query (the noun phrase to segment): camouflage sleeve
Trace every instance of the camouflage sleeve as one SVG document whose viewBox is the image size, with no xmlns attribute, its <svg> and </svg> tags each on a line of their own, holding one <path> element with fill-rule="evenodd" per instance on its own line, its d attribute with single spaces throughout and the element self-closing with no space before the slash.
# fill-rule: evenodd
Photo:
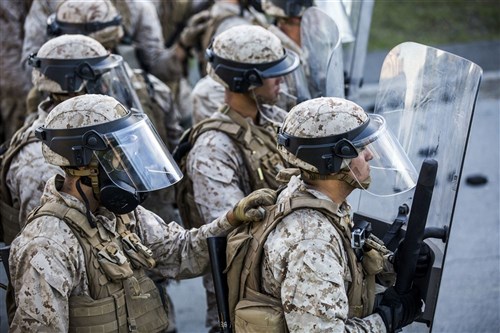
<svg viewBox="0 0 500 333">
<path fill-rule="evenodd" d="M 172 151 L 177 145 L 183 131 L 183 129 L 180 124 L 181 119 L 181 115 L 174 101 L 172 92 L 168 86 L 153 75 L 148 75 L 149 79 L 153 86 L 154 92 L 154 99 L 161 107 L 164 112 L 164 125 L 166 129 L 166 143 L 168 148 Z"/>
<path fill-rule="evenodd" d="M 174 80 L 182 75 L 182 67 L 178 60 L 174 49 L 169 49 L 165 48 L 161 24 L 154 4 L 149 1 L 129 1 L 131 8 L 131 15 L 136 15 L 134 31 L 130 32 L 137 47 L 140 53 L 141 60 L 147 67 L 149 72 L 165 82 Z"/>
<path fill-rule="evenodd" d="M 153 272 L 164 277 L 183 279 L 199 276 L 207 272 L 209 267 L 209 259 L 206 238 L 213 236 L 223 236 L 233 229 L 223 214 L 212 222 L 197 229 L 186 230 L 182 226 L 175 222 L 167 223 L 153 213 L 141 207 L 136 210 L 136 214 L 138 221 L 139 235 L 146 245 L 153 251 L 157 266 Z"/>
<path fill-rule="evenodd" d="M 6 182 L 11 194 L 13 202 L 15 207 L 20 209 L 19 217 L 19 221 L 21 228 L 25 224 L 27 216 L 31 210 L 40 204 L 40 199 L 43 193 L 47 180 L 56 174 L 64 174 L 61 168 L 47 163 L 42 155 L 41 142 L 33 142 L 23 147 L 17 155 L 12 159 L 6 178 Z"/>
<path fill-rule="evenodd" d="M 27 65 L 27 59 L 31 53 L 36 53 L 43 44 L 49 39 L 46 33 L 47 27 L 47 19 L 49 15 L 55 12 L 59 3 L 64 2 L 61 0 L 37 0 L 32 3 L 30 10 L 25 20 L 24 27 L 24 36 L 22 56 L 22 63 L 28 74 L 31 73 L 31 67 Z"/>
<path fill-rule="evenodd" d="M 207 75 L 198 81 L 192 91 L 191 96 L 193 106 L 192 110 L 193 116 L 193 123 L 195 124 L 203 120 L 211 117 L 219 108 L 224 102 L 225 90 L 223 86 Z"/>
<path fill-rule="evenodd" d="M 385 327 L 379 315 L 373 315 L 362 318 L 348 319 L 348 300 L 346 282 L 350 280 L 350 275 L 346 256 L 340 236 L 333 226 L 325 220 L 322 215 L 312 210 L 300 210 L 286 217 L 276 231 L 282 245 L 278 246 L 274 245 L 273 253 L 268 254 L 277 258 L 273 262 L 285 262 L 282 274 L 283 278 L 280 291 L 288 328 L 292 332 L 385 332 Z"/>
<path fill-rule="evenodd" d="M 187 174 L 192 179 L 194 197 L 201 216 L 206 224 L 230 209 L 241 199 L 247 194 L 250 193 L 250 189 L 244 189 L 242 183 L 246 177 L 246 170 L 240 156 L 241 152 L 236 145 L 226 134 L 218 131 L 209 131 L 199 136 L 187 159 Z"/>
<path fill-rule="evenodd" d="M 79 248 L 78 242 L 64 222 L 53 217 L 45 216 L 30 223 L 23 232 L 12 244 L 9 263 L 11 279 L 15 294 L 15 300 L 17 307 L 10 328 L 10 332 L 68 332 L 69 326 L 69 310 L 68 301 L 75 288 L 84 277 L 85 273 L 80 266 L 84 266 L 83 257 L 78 254 Z"/>
</svg>

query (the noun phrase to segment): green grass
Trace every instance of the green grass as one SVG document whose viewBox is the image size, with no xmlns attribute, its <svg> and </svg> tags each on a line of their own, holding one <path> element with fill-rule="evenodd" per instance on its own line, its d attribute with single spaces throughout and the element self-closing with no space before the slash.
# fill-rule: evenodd
<svg viewBox="0 0 500 333">
<path fill-rule="evenodd" d="M 496 40 L 500 39 L 500 1 L 487 0 L 479 1 L 464 0 L 434 1 L 409 1 L 375 0 L 369 42 L 369 51 L 389 49 L 403 42 L 411 41 L 433 46 L 476 41 Z"/>
</svg>

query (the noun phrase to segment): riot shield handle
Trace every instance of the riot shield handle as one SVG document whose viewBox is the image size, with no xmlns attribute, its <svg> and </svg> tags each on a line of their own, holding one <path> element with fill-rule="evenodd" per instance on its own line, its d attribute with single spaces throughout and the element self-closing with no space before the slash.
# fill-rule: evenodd
<svg viewBox="0 0 500 333">
<path fill-rule="evenodd" d="M 415 272 L 417 262 L 424 236 L 424 232 L 436 178 L 438 164 L 436 160 L 432 159 L 425 159 L 423 163 L 419 174 L 408 222 L 408 224 L 404 239 L 398 248 L 401 266 L 398 269 L 398 274 L 395 286 L 395 289 L 398 294 L 405 294 L 410 291 L 413 283 Z"/>
</svg>

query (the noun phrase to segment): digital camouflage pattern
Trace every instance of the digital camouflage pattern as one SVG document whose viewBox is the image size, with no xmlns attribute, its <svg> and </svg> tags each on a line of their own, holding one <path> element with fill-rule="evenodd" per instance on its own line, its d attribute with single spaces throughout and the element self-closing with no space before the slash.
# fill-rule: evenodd
<svg viewBox="0 0 500 333">
<path fill-rule="evenodd" d="M 386 332 L 385 324 L 377 313 L 363 318 L 348 318 L 349 307 L 347 293 L 352 277 L 348 262 L 348 257 L 340 234 L 324 215 L 313 209 L 300 209 L 286 216 L 269 235 L 264 245 L 264 254 L 262 264 L 262 289 L 270 295 L 281 300 L 285 314 L 286 323 L 290 332 Z M 290 197 L 298 196 L 302 192 L 306 192 L 319 199 L 331 200 L 324 194 L 306 186 L 299 177 L 293 176 L 288 185 L 279 195 L 277 203 L 283 203 Z M 345 203 L 340 207 L 338 217 L 341 225 L 351 229 L 350 209 L 349 204 Z"/>
<path fill-rule="evenodd" d="M 44 44 L 43 44 L 37 53 L 37 58 L 56 59 L 80 59 L 101 57 L 108 55 L 108 51 L 98 42 L 94 39 L 83 35 L 65 35 L 49 40 Z M 60 85 L 59 83 L 48 78 L 35 67 L 32 71 L 32 81 L 35 87 L 40 91 L 55 93 L 68 93 Z M 85 81 L 83 81 L 80 87 L 75 90 L 77 92 L 81 91 L 84 87 Z"/>
<path fill-rule="evenodd" d="M 76 237 L 65 222 L 50 216 L 43 216 L 30 222 L 12 244 L 9 264 L 13 286 L 16 296 L 17 309 L 10 327 L 11 331 L 21 331 L 40 332 L 45 331 L 68 332 L 68 298 L 73 295 L 89 295 L 89 288 L 83 252 Z M 156 215 L 139 206 L 134 212 L 130 214 L 132 229 L 139 237 L 142 243 L 152 250 L 157 266 L 149 272 L 153 275 L 171 278 L 189 278 L 201 275 L 208 270 L 209 262 L 206 237 L 225 235 L 232 227 L 224 216 L 198 229 L 186 230 L 175 222 L 167 224 Z M 64 180 L 60 175 L 49 179 L 40 203 L 55 202 L 76 209 L 85 214 L 85 205 L 73 196 L 59 191 Z M 94 216 L 108 231 L 115 232 L 116 215 L 101 207 Z"/>
<path fill-rule="evenodd" d="M 330 136 L 345 133 L 360 126 L 368 120 L 368 116 L 362 108 L 353 102 L 339 98 L 328 98 L 317 98 L 303 102 L 291 109 L 282 127 L 282 131 L 289 135 L 302 138 L 317 138 Z M 280 145 L 279 144 L 278 148 L 288 162 L 293 165 L 300 168 L 314 173 L 318 173 L 318 169 L 314 166 L 301 160 Z M 343 166 L 346 166 L 349 160 L 345 159 Z"/>
<path fill-rule="evenodd" d="M 25 145 L 12 160 L 6 175 L 6 184 L 11 196 L 14 208 L 19 209 L 19 228 L 22 228 L 30 211 L 39 205 L 46 181 L 53 176 L 57 174 L 63 174 L 62 169 L 57 166 L 46 163 L 42 151 L 42 143 L 39 141 Z M 28 135 L 37 128 L 44 125 L 44 122 L 49 110 L 53 105 L 47 100 L 39 106 L 38 113 L 38 117 L 30 127 L 25 131 L 24 135 Z"/>
<path fill-rule="evenodd" d="M 26 96 L 31 86 L 30 78 L 28 76 L 20 75 L 22 68 L 19 60 L 22 52 L 22 43 L 24 36 L 23 23 L 31 5 L 32 0 L 22 0 L 18 1 L 0 1 L 0 32 L 0 97 L 0 142 L 10 139 L 15 132 L 22 126 L 26 115 Z"/>
<path fill-rule="evenodd" d="M 224 103 L 225 89 L 223 85 L 216 81 L 211 76 L 207 75 L 197 82 L 192 91 L 191 96 L 193 108 L 192 109 L 193 124 L 196 124 L 203 120 L 211 117 Z"/>
<path fill-rule="evenodd" d="M 188 155 L 187 160 L 187 175 L 192 179 L 194 195 L 198 208 L 206 223 L 211 222 L 213 216 L 218 216 L 232 207 L 236 202 L 256 189 L 251 188 L 248 166 L 244 162 L 242 150 L 228 135 L 220 131 L 212 130 L 200 135 Z M 276 130 L 276 126 L 282 122 L 286 114 L 284 110 L 274 107 L 265 106 L 262 110 L 258 125 L 253 124 L 250 119 L 246 119 L 250 125 L 265 130 L 274 135 Z M 232 121 L 227 115 L 217 112 L 211 117 Z"/>
<path fill-rule="evenodd" d="M 56 12 L 56 20 L 60 22 L 74 23 L 103 22 L 111 22 L 116 19 L 119 14 L 116 8 L 111 1 L 107 0 L 97 2 L 95 1 L 86 1 L 88 2 L 70 0 L 66 0 L 58 5 Z M 97 40 L 107 48 L 113 48 L 117 45 L 119 40 L 123 37 L 124 33 L 122 26 L 119 23 L 94 32 L 90 32 L 88 36 Z M 124 15 L 127 17 L 130 15 Z M 125 22 L 126 24 L 130 22 Z"/>
<path fill-rule="evenodd" d="M 181 73 L 181 67 L 173 51 L 165 48 L 161 25 L 157 13 L 155 5 L 149 1 L 127 0 L 122 1 L 114 0 L 112 2 L 116 8 L 117 12 L 122 16 L 122 24 L 126 35 L 130 37 L 131 41 L 139 52 L 139 58 L 148 71 L 165 82 L 167 78 L 178 77 Z M 40 0 L 34 2 L 28 15 L 25 22 L 25 37 L 23 45 L 22 60 L 24 64 L 31 53 L 36 53 L 38 50 L 49 38 L 46 34 L 39 32 L 46 31 L 47 19 L 50 14 L 55 13 L 58 7 L 63 1 L 59 0 Z M 95 19 L 95 17 L 103 17 L 104 13 L 97 13 L 94 15 L 87 13 L 84 18 L 91 19 Z M 76 0 L 74 3 L 80 5 L 85 2 Z M 100 6 L 88 7 L 97 10 Z M 121 39 L 118 33 L 114 38 Z"/>
<path fill-rule="evenodd" d="M 195 124 L 210 117 L 224 102 L 224 86 L 220 84 L 219 80 L 215 80 L 211 78 L 204 77 L 196 83 L 191 93 L 193 122 Z M 216 36 L 222 32 L 232 27 L 239 25 L 247 25 L 252 24 L 264 27 L 278 37 L 284 47 L 297 53 L 301 60 L 301 66 L 307 78 L 307 67 L 305 64 L 301 48 L 289 37 L 276 26 L 268 23 L 252 11 L 242 17 L 236 16 L 229 16 L 224 18 L 214 35 Z M 283 76 L 280 86 L 280 91 L 276 105 L 287 111 L 296 105 L 297 90 L 296 85 L 298 84 L 296 78 L 292 75 Z M 237 15 L 239 9 L 235 4 L 216 2 L 211 9 L 214 14 L 223 15 L 223 13 Z"/>
<path fill-rule="evenodd" d="M 112 121 L 123 117 L 130 112 L 126 109 L 115 99 L 109 96 L 101 95 L 91 95 L 87 94 L 88 98 L 75 98 L 67 100 L 59 105 L 57 109 L 49 113 L 46 117 L 44 127 L 51 129 L 67 129 L 95 125 Z M 43 144 L 42 149 L 43 155 L 47 163 L 60 166 L 69 166 L 71 165 L 67 158 L 54 152 L 47 146 Z M 96 98 L 91 98 L 93 96 Z"/>
<path fill-rule="evenodd" d="M 237 63 L 248 64 L 255 64 L 268 63 L 282 59 L 284 55 L 283 45 L 278 37 L 262 27 L 254 25 L 237 25 L 223 32 L 216 36 L 213 42 L 212 47 L 214 54 L 224 59 L 233 61 Z M 219 82 L 227 88 L 227 85 L 215 72 L 209 63 L 207 66 L 209 75 L 215 80 Z"/>
<path fill-rule="evenodd" d="M 219 131 L 212 130 L 204 133 L 199 136 L 189 154 L 186 163 L 187 175 L 193 182 L 193 192 L 197 207 L 204 223 L 208 223 L 213 216 L 217 216 L 231 208 L 242 198 L 255 190 L 251 185 L 248 167 L 245 163 L 243 153 L 237 143 L 226 134 Z M 276 107 L 262 106 L 262 112 L 263 116 L 259 117 L 260 121 L 257 126 L 272 133 L 276 133 L 276 123 L 281 123 L 287 113 Z M 210 327 L 218 327 L 218 318 L 214 287 L 211 276 L 204 276 L 203 283 L 207 292 L 207 312 L 206 325 Z M 228 116 L 216 111 L 211 117 L 230 120 Z M 251 127 L 255 126 L 250 119 L 247 119 Z"/>
</svg>

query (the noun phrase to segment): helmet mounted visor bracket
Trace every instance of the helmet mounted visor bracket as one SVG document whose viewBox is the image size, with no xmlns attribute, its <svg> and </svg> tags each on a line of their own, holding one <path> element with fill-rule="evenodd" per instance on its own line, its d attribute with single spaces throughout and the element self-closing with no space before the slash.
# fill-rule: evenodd
<svg viewBox="0 0 500 333">
<path fill-rule="evenodd" d="M 49 129 L 41 127 L 35 130 L 35 135 L 51 150 L 67 159 L 71 167 L 89 166 L 95 156 L 112 183 L 128 191 L 133 188 L 137 192 L 148 192 L 158 190 L 173 185 L 181 179 L 183 175 L 145 113 L 139 112 L 130 112 L 124 117 L 105 123 L 83 127 L 67 129 Z"/>
<path fill-rule="evenodd" d="M 66 129 L 52 129 L 40 127 L 35 130 L 35 135 L 54 152 L 68 159 L 70 166 L 75 167 L 88 166 L 91 162 L 94 151 L 103 151 L 108 149 L 108 145 L 104 137 L 104 134 L 113 132 L 132 125 L 136 122 L 129 112 L 126 116 L 106 123 L 83 127 Z"/>
<path fill-rule="evenodd" d="M 364 146 L 359 143 L 360 138 L 364 138 L 374 132 L 369 128 L 370 118 L 360 126 L 348 132 L 336 135 L 318 138 L 302 138 L 289 135 L 281 130 L 278 135 L 278 145 L 282 146 L 292 154 L 301 160 L 314 166 L 318 169 L 320 175 L 327 175 L 339 172 L 341 168 L 343 159 L 352 159 L 358 156 L 358 150 Z"/>
<path fill-rule="evenodd" d="M 88 35 L 95 32 L 100 31 L 106 28 L 116 26 L 120 26 L 122 22 L 122 17 L 119 15 L 115 16 L 111 21 L 105 22 L 97 21 L 81 23 L 77 23 L 65 22 L 57 20 L 56 13 L 52 13 L 47 19 L 47 36 L 59 36 L 65 34 L 79 34 Z"/>
<path fill-rule="evenodd" d="M 35 54 L 29 55 L 28 64 L 37 70 L 49 79 L 59 84 L 62 90 L 69 93 L 78 92 L 84 81 L 87 94 L 101 94 L 110 96 L 115 98 L 129 109 L 143 110 L 138 97 L 132 86 L 123 63 L 123 59 L 120 55 L 108 53 L 107 55 L 90 58 L 68 59 L 62 59 L 40 58 Z"/>
<path fill-rule="evenodd" d="M 265 79 L 287 75 L 298 67 L 300 62 L 298 55 L 294 52 L 290 50 L 284 49 L 284 56 L 277 60 L 265 63 L 241 63 L 217 56 L 213 51 L 211 44 L 206 50 L 205 57 L 212 67 L 216 75 L 220 77 L 228 86 L 230 91 L 238 93 L 244 93 L 253 88 L 258 87 L 263 85 L 263 80 Z"/>
<path fill-rule="evenodd" d="M 90 58 L 70 59 L 60 59 L 40 58 L 35 54 L 31 54 L 28 60 L 28 64 L 39 71 L 51 80 L 57 82 L 65 92 L 76 92 L 80 87 L 84 80 L 96 80 L 99 76 L 113 68 L 119 66 L 122 59 L 120 56 L 108 54 L 104 56 Z"/>
</svg>

